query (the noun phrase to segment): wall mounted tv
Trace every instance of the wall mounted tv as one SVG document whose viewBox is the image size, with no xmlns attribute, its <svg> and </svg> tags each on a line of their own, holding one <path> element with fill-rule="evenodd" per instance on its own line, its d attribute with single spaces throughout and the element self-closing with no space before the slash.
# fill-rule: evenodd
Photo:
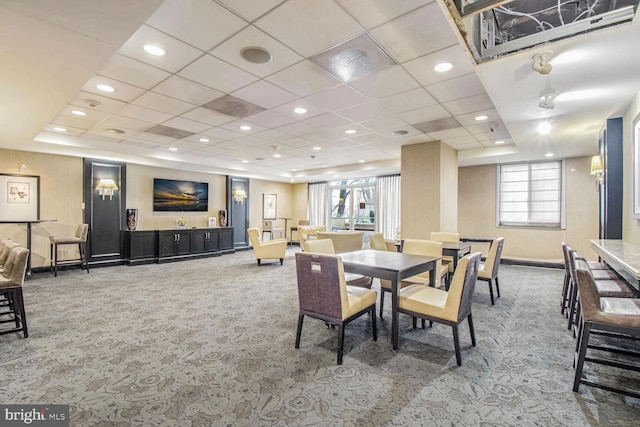
<svg viewBox="0 0 640 427">
<path fill-rule="evenodd" d="M 208 211 L 208 183 L 154 178 L 153 197 L 153 211 L 158 212 L 204 212 Z"/>
</svg>

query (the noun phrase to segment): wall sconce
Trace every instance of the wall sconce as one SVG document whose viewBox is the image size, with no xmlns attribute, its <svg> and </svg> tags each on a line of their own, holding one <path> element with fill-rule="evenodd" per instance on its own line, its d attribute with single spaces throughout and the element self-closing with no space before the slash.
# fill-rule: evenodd
<svg viewBox="0 0 640 427">
<path fill-rule="evenodd" d="M 111 201 L 115 190 L 119 190 L 113 179 L 100 179 L 100 180 L 96 188 L 99 192 L 99 194 L 104 201 L 106 195 L 108 196 Z"/>
<path fill-rule="evenodd" d="M 237 189 L 232 191 L 234 192 L 232 193 L 234 201 L 239 204 L 242 204 L 245 198 L 246 199 L 247 198 L 247 194 L 245 190 L 243 189 Z"/>
<path fill-rule="evenodd" d="M 603 182 L 603 177 L 604 171 L 602 159 L 603 158 L 599 155 L 591 157 L 590 174 L 596 176 L 596 190 L 599 191 L 600 186 Z"/>
</svg>

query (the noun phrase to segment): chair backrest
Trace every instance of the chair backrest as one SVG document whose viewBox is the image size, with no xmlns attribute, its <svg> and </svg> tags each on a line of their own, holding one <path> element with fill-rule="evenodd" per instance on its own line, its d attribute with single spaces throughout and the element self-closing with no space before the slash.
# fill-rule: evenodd
<svg viewBox="0 0 640 427">
<path fill-rule="evenodd" d="M 590 270 L 582 268 L 577 268 L 575 272 L 576 277 L 575 277 L 580 297 L 580 305 L 583 318 L 586 321 L 593 321 L 601 312 L 600 296 L 594 279 Z"/>
<path fill-rule="evenodd" d="M 2 274 L 9 282 L 0 282 L 1 287 L 22 286 L 24 279 L 29 251 L 25 248 L 16 245 L 10 252 Z"/>
<path fill-rule="evenodd" d="M 304 252 L 314 253 L 331 254 L 335 254 L 335 250 L 333 245 L 333 241 L 330 239 L 318 239 L 314 240 L 309 240 L 305 242 Z"/>
<path fill-rule="evenodd" d="M 493 278 L 497 277 L 501 256 L 504 241 L 504 237 L 500 237 L 493 240 L 489 249 L 488 255 L 485 260 L 485 268 L 492 271 L 491 276 Z"/>
<path fill-rule="evenodd" d="M 351 231 L 329 232 L 323 232 L 321 231 L 316 234 L 318 239 L 332 239 L 334 248 L 336 254 L 354 251 L 362 249 L 364 238 L 364 231 Z"/>
<path fill-rule="evenodd" d="M 88 234 L 88 224 L 79 224 L 76 230 L 75 237 L 79 238 L 81 241 L 86 242 Z"/>
<path fill-rule="evenodd" d="M 258 247 L 262 243 L 260 235 L 258 228 L 253 227 L 247 229 L 247 233 L 248 233 L 251 244 L 254 247 Z"/>
<path fill-rule="evenodd" d="M 269 220 L 263 220 L 262 223 L 262 228 L 263 232 L 266 231 L 272 231 L 273 225 L 273 221 Z"/>
<path fill-rule="evenodd" d="M 438 257 L 442 258 L 442 242 L 432 240 L 412 239 L 405 239 L 403 242 L 403 247 L 402 252 L 406 254 L 429 256 Z M 442 267 L 442 262 L 440 258 L 436 264 L 435 273 L 436 271 L 436 279 Z M 418 275 L 424 277 L 428 275 L 427 273 L 422 273 Z M 435 283 L 438 283 L 437 279 Z"/>
<path fill-rule="evenodd" d="M 430 237 L 431 240 L 434 240 L 442 242 L 459 242 L 460 240 L 460 235 L 459 233 L 447 232 L 431 232 Z"/>
<path fill-rule="evenodd" d="M 370 248 L 376 250 L 387 251 L 387 246 L 384 237 L 385 236 L 381 233 L 374 233 L 369 235 L 369 238 Z"/>
<path fill-rule="evenodd" d="M 460 260 L 454 273 L 448 292 L 447 300 L 445 306 L 445 310 L 455 313 L 457 309 L 457 321 L 465 318 L 470 312 L 476 283 L 477 279 L 481 254 L 480 252 L 475 252 L 464 257 Z"/>
<path fill-rule="evenodd" d="M 14 247 L 16 247 L 20 246 L 17 242 L 7 241 L 9 242 L 5 242 L 1 250 L 0 251 L 0 267 L 6 266 L 5 265 L 8 259 L 10 253 Z"/>
<path fill-rule="evenodd" d="M 344 275 L 344 268 L 342 260 L 339 256 L 332 255 L 296 252 L 296 264 L 298 291 L 300 309 L 334 318 L 343 319 L 347 316 L 349 307 L 347 290 Z"/>
<path fill-rule="evenodd" d="M 303 225 L 309 225 L 309 220 L 299 220 L 298 222 L 298 226 Z"/>
<path fill-rule="evenodd" d="M 569 245 L 564 242 L 562 242 L 562 250 L 565 269 L 565 273 L 567 277 L 571 277 L 569 252 L 572 249 Z"/>
</svg>

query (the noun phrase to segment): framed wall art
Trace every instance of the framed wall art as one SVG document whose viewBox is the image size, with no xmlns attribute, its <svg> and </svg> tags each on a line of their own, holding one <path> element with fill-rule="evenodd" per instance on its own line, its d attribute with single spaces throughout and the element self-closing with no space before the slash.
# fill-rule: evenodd
<svg viewBox="0 0 640 427">
<path fill-rule="evenodd" d="M 263 194 L 263 219 L 276 219 L 277 195 L 275 194 Z"/>
<path fill-rule="evenodd" d="M 16 175 L 0 174 L 0 221 L 20 221 L 39 220 L 40 211 L 39 206 L 39 176 Z"/>
</svg>

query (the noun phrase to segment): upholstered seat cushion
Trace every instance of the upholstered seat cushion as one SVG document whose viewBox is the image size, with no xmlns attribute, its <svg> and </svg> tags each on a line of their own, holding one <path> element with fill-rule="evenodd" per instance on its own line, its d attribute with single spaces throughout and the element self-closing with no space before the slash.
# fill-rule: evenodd
<svg viewBox="0 0 640 427">
<path fill-rule="evenodd" d="M 347 286 L 347 292 L 349 309 L 348 309 L 346 318 L 347 318 L 358 312 L 367 308 L 376 303 L 377 297 L 377 292 L 366 288 L 358 287 Z"/>
<path fill-rule="evenodd" d="M 77 244 L 84 242 L 85 240 L 79 237 L 71 236 L 50 236 L 50 241 L 51 243 L 64 244 L 68 244 L 79 243 Z"/>
<path fill-rule="evenodd" d="M 426 272 L 419 275 L 412 276 L 403 280 L 402 283 L 405 286 L 412 284 L 418 284 L 428 286 L 430 279 L 430 272 Z M 438 276 L 441 280 L 449 271 L 448 265 L 442 265 Z M 436 279 L 436 286 L 438 285 L 438 281 Z"/>
<path fill-rule="evenodd" d="M 602 297 L 630 298 L 636 295 L 631 288 L 624 282 L 620 280 L 596 280 L 595 283 L 598 290 L 599 295 Z"/>
<path fill-rule="evenodd" d="M 352 286 L 369 288 L 371 287 L 372 277 L 353 273 L 345 273 L 345 281 L 348 286 Z"/>
<path fill-rule="evenodd" d="M 601 311 L 607 314 L 621 315 L 640 316 L 640 300 L 628 298 L 616 298 L 600 297 Z"/>
<path fill-rule="evenodd" d="M 492 271 L 490 269 L 494 266 L 489 266 L 486 268 L 484 263 L 480 263 L 480 267 L 478 273 L 478 277 L 481 278 L 487 279 L 491 279 L 492 275 Z"/>
<path fill-rule="evenodd" d="M 603 280 L 619 279 L 619 277 L 614 271 L 610 270 L 593 270 L 592 273 L 593 276 L 596 281 Z"/>
<path fill-rule="evenodd" d="M 425 314 L 451 321 L 457 321 L 457 310 L 447 310 L 446 305 L 447 299 L 449 295 L 446 291 L 416 284 L 407 287 L 401 290 L 399 305 L 401 309 Z"/>
</svg>

